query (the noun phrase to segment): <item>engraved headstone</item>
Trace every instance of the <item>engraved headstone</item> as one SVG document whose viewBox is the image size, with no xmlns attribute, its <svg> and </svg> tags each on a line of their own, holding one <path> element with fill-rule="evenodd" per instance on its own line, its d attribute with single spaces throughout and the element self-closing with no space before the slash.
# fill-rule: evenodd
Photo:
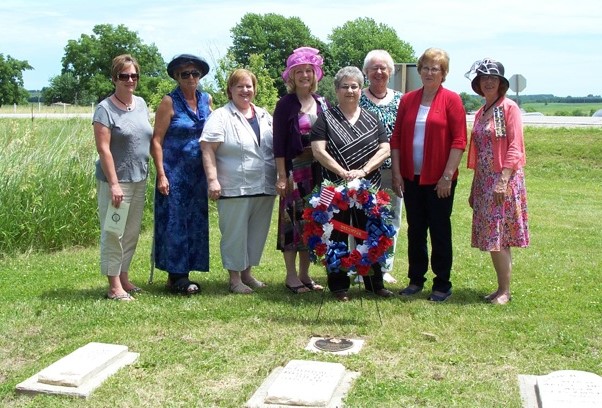
<svg viewBox="0 0 602 408">
<path fill-rule="evenodd" d="M 333 395 L 335 390 L 345 375 L 345 368 L 342 364 L 338 363 L 297 360 L 291 360 L 278 375 L 268 390 L 265 402 L 273 404 L 283 404 L 301 406 L 325 406 L 329 402 Z"/>
<path fill-rule="evenodd" d="M 545 376 L 541 376 L 537 378 L 536 385 L 537 395 L 540 408 L 598 408 L 602 406 L 602 377 L 590 372 L 571 370 L 564 370 L 551 373 Z"/>
</svg>

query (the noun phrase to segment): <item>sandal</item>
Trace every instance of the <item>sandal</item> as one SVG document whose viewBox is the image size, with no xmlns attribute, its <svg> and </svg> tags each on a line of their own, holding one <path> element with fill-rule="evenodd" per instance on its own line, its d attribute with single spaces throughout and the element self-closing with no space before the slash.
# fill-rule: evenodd
<svg viewBox="0 0 602 408">
<path fill-rule="evenodd" d="M 250 294 L 254 293 L 253 289 L 252 289 L 244 283 L 240 282 L 234 285 L 230 284 L 229 290 L 231 293 L 240 294 Z"/>
<path fill-rule="evenodd" d="M 304 286 L 311 290 L 312 291 L 322 291 L 324 287 L 318 284 L 314 281 L 313 280 L 308 283 L 302 282 Z"/>
<path fill-rule="evenodd" d="M 286 288 L 290 290 L 293 294 L 307 293 L 311 291 L 312 290 L 308 289 L 307 285 L 303 284 L 298 286 L 293 286 L 286 284 L 285 283 Z"/>
<path fill-rule="evenodd" d="M 112 295 L 106 294 L 106 299 L 118 301 L 133 301 L 136 299 L 129 294 L 128 292 L 118 295 Z"/>
<path fill-rule="evenodd" d="M 196 294 L 200 292 L 200 284 L 196 282 L 190 281 L 188 277 L 183 277 L 173 282 L 169 282 L 166 286 L 170 289 L 172 293 L 185 295 L 189 295 Z"/>
<path fill-rule="evenodd" d="M 241 283 L 250 288 L 256 288 L 254 289 L 267 287 L 267 285 L 263 282 L 260 281 L 253 277 L 250 280 L 246 281 L 241 281 L 243 282 Z"/>
</svg>

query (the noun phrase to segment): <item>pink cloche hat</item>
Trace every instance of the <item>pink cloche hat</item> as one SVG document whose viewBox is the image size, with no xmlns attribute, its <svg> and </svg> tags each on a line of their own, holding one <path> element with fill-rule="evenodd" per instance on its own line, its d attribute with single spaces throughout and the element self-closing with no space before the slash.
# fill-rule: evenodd
<svg viewBox="0 0 602 408">
<path fill-rule="evenodd" d="M 319 50 L 311 47 L 301 47 L 294 50 L 292 54 L 287 59 L 287 64 L 286 68 L 282 74 L 284 81 L 288 81 L 290 70 L 296 66 L 307 64 L 312 65 L 316 76 L 316 81 L 320 81 L 323 76 L 323 72 L 321 67 L 323 63 L 323 58 L 319 55 Z"/>
</svg>

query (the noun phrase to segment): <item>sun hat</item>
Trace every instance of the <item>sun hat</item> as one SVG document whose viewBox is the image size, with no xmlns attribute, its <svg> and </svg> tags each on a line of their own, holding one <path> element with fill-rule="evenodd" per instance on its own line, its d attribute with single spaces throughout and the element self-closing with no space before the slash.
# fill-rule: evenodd
<svg viewBox="0 0 602 408">
<path fill-rule="evenodd" d="M 472 89 L 479 95 L 483 96 L 480 86 L 479 77 L 487 75 L 496 76 L 509 87 L 509 81 L 504 76 L 505 69 L 502 63 L 489 58 L 487 58 L 474 62 L 471 68 L 464 76 L 469 79 L 472 74 L 476 74 L 476 76 L 472 79 L 471 84 Z"/>
<path fill-rule="evenodd" d="M 323 76 L 323 72 L 321 67 L 323 63 L 323 58 L 319 55 L 319 50 L 311 47 L 301 47 L 294 50 L 292 54 L 287 59 L 287 64 L 286 68 L 282 74 L 284 81 L 288 81 L 290 70 L 298 65 L 308 64 L 312 65 L 316 76 L 316 81 L 320 81 Z"/>
<path fill-rule="evenodd" d="M 168 65 L 167 70 L 169 76 L 174 79 L 175 71 L 177 68 L 183 65 L 192 64 L 196 66 L 200 70 L 201 74 L 201 78 L 205 76 L 209 71 L 209 66 L 207 62 L 202 58 L 191 54 L 181 54 L 174 57 Z"/>
</svg>

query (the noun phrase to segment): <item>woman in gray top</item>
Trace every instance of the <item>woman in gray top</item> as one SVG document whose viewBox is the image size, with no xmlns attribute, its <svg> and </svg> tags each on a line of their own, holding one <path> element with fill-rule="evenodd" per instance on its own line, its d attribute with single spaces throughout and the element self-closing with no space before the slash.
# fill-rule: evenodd
<svg viewBox="0 0 602 408">
<path fill-rule="evenodd" d="M 106 298 L 127 301 L 134 300 L 130 294 L 141 290 L 129 281 L 128 271 L 138 240 L 141 225 L 148 171 L 150 144 L 152 133 L 147 105 L 142 98 L 134 96 L 139 77 L 139 63 L 128 54 L 118 56 L 113 59 L 111 72 L 115 90 L 113 94 L 99 103 L 93 117 L 94 136 L 99 158 L 96 164 L 97 190 L 101 230 L 100 251 L 101 274 L 108 276 L 109 288 Z M 122 233 L 119 226 L 122 217 L 126 217 L 125 226 Z M 105 221 L 109 212 L 109 224 Z"/>
</svg>

